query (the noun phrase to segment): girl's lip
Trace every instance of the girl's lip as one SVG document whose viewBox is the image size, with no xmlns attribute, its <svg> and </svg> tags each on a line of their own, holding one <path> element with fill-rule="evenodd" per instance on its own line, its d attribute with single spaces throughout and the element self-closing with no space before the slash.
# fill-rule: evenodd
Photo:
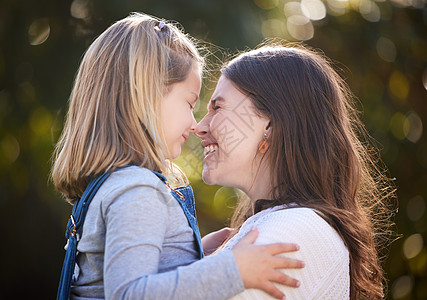
<svg viewBox="0 0 427 300">
<path fill-rule="evenodd" d="M 184 138 L 184 142 L 190 137 L 187 135 L 182 135 Z"/>
</svg>

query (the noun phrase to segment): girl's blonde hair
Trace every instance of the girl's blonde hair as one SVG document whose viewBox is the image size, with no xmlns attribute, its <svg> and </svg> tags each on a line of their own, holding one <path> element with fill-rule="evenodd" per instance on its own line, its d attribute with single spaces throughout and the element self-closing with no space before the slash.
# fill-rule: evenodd
<svg viewBox="0 0 427 300">
<path fill-rule="evenodd" d="M 194 65 L 199 66 L 202 71 L 204 61 L 191 38 L 185 34 L 174 24 L 162 22 L 154 17 L 134 12 L 128 17 L 113 24 L 94 41 L 85 54 L 78 71 L 70 98 L 68 111 L 64 128 L 54 153 L 54 164 L 52 170 L 52 179 L 57 189 L 66 196 L 67 200 L 72 203 L 82 195 L 91 178 L 124 165 L 134 164 L 161 172 L 169 169 L 170 165 L 166 160 L 164 155 L 168 150 L 164 142 L 164 136 L 160 120 L 160 103 L 172 84 L 184 81 Z"/>
</svg>

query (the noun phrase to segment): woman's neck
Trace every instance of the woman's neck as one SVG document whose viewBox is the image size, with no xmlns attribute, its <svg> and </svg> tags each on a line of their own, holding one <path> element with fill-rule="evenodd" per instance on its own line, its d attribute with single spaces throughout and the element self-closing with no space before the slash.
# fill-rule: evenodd
<svg viewBox="0 0 427 300">
<path fill-rule="evenodd" d="M 272 199 L 272 179 L 270 169 L 265 167 L 259 169 L 256 173 L 252 182 L 251 186 L 247 187 L 244 191 L 248 196 L 251 200 L 252 203 L 259 199 Z"/>
</svg>

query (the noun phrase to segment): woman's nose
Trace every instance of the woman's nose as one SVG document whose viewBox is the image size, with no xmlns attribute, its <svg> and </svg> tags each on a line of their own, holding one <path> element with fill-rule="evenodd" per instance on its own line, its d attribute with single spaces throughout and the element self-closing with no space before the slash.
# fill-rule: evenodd
<svg viewBox="0 0 427 300">
<path fill-rule="evenodd" d="M 209 131 L 209 126 L 207 122 L 206 117 L 204 117 L 197 125 L 195 129 L 195 130 L 194 134 L 198 137 L 202 139 Z"/>
</svg>

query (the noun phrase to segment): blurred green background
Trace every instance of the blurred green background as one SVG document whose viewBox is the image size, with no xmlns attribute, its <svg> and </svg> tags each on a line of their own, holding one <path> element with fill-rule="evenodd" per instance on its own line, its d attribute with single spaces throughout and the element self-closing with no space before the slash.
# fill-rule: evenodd
<svg viewBox="0 0 427 300">
<path fill-rule="evenodd" d="M 50 159 L 54 145 L 60 133 L 74 76 L 81 58 L 88 45 L 114 21 L 126 17 L 131 11 L 139 11 L 180 22 L 188 33 L 207 42 L 217 45 L 229 53 L 255 46 L 265 38 L 278 37 L 291 41 L 302 41 L 315 48 L 319 48 L 334 61 L 359 99 L 364 121 L 369 132 L 380 145 L 382 157 L 397 185 L 400 209 L 396 217 L 396 230 L 402 237 L 391 244 L 384 265 L 389 283 L 388 299 L 427 299 L 427 222 L 426 211 L 427 189 L 427 137 L 423 128 L 427 121 L 427 0 L 217 0 L 187 0 L 165 1 L 143 0 L 109 0 L 39 1 L 1 0 L 0 5 L 0 209 L 0 299 L 54 299 L 64 256 L 64 228 L 72 207 L 65 203 L 49 181 Z M 187 143 L 180 158 L 176 161 L 186 172 L 194 187 L 202 234 L 226 226 L 238 194 L 234 189 L 205 185 L 200 179 L 202 150 L 198 140 L 192 137 Z M 200 104 L 196 110 L 196 120 L 204 115 L 207 101 L 214 89 L 215 71 L 205 81 Z"/>
</svg>

